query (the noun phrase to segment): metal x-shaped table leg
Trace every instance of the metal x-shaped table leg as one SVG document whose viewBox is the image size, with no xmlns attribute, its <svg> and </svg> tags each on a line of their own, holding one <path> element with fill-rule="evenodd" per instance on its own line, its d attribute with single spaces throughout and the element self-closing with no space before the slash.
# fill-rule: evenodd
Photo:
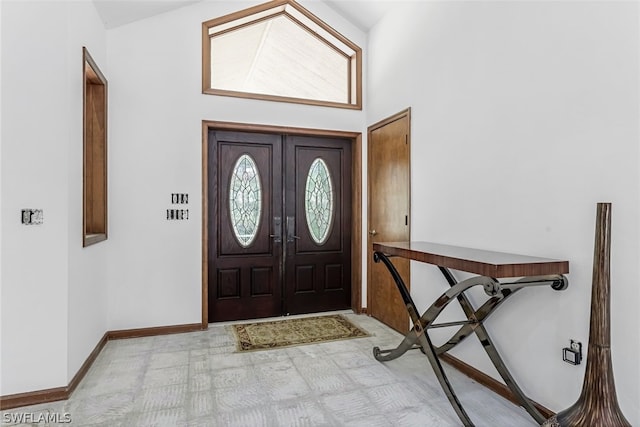
<svg viewBox="0 0 640 427">
<path fill-rule="evenodd" d="M 373 351 L 375 358 L 380 361 L 388 361 L 399 357 L 411 348 L 420 348 L 427 357 L 435 374 L 454 410 L 465 426 L 474 426 L 457 397 L 443 369 L 438 356 L 449 351 L 474 332 L 477 336 L 490 359 L 511 391 L 525 409 L 538 423 L 542 423 L 545 419 L 521 390 L 501 358 L 483 323 L 503 302 L 516 292 L 526 286 L 537 285 L 550 285 L 558 290 L 566 288 L 566 280 L 560 275 L 525 278 L 509 284 L 502 284 L 495 279 L 483 276 L 474 277 L 458 283 L 448 269 L 439 266 L 440 270 L 451 287 L 443 294 L 419 317 L 417 309 L 401 277 L 387 256 L 376 251 L 373 258 L 377 262 L 382 261 L 390 272 L 399 290 L 412 322 L 413 326 L 397 348 L 390 350 L 381 350 L 376 346 Z M 433 324 L 435 320 L 452 300 L 457 300 L 466 316 L 466 321 Z M 443 346 L 434 347 L 427 332 L 431 328 L 461 326 Z M 476 311 L 464 292 L 475 286 L 483 286 L 490 298 Z"/>
</svg>

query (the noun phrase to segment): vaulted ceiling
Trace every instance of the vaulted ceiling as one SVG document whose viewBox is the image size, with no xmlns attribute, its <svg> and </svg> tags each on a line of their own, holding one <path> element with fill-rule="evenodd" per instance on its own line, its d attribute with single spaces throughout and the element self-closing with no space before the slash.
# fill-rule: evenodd
<svg viewBox="0 0 640 427">
<path fill-rule="evenodd" d="M 195 3 L 204 0 L 93 0 L 100 15 L 107 28 L 113 28 Z M 392 0 L 323 0 L 326 4 L 362 30 L 366 32 L 386 13 L 397 3 Z"/>
</svg>

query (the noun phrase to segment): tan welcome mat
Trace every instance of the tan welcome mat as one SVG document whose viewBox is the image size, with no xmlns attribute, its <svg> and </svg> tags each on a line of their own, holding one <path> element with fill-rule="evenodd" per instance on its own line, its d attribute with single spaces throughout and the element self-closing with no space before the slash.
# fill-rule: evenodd
<svg viewBox="0 0 640 427">
<path fill-rule="evenodd" d="M 352 323 L 342 315 L 321 316 L 244 324 L 231 325 L 237 339 L 237 351 L 250 351 L 272 349 L 307 344 L 363 337 L 371 336 L 369 334 Z"/>
</svg>

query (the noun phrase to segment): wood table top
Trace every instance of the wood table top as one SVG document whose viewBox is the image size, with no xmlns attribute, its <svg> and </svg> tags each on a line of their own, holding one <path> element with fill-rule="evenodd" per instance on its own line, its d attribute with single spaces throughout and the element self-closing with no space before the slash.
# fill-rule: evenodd
<svg viewBox="0 0 640 427">
<path fill-rule="evenodd" d="M 569 274 L 569 262 L 567 261 L 514 254 L 462 247 L 419 241 L 405 242 L 383 242 L 373 243 L 373 250 L 389 256 L 396 256 L 436 265 L 442 267 L 473 273 L 494 278 L 498 278 L 562 274 Z"/>
</svg>

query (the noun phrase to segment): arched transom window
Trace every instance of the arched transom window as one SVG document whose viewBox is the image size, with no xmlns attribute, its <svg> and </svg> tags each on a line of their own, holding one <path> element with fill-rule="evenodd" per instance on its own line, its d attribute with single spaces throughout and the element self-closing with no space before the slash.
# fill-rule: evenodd
<svg viewBox="0 0 640 427">
<path fill-rule="evenodd" d="M 360 109 L 362 101 L 361 88 L 361 78 L 362 56 L 360 48 L 297 3 L 292 0 L 273 1 L 203 23 L 203 93 Z"/>
</svg>

